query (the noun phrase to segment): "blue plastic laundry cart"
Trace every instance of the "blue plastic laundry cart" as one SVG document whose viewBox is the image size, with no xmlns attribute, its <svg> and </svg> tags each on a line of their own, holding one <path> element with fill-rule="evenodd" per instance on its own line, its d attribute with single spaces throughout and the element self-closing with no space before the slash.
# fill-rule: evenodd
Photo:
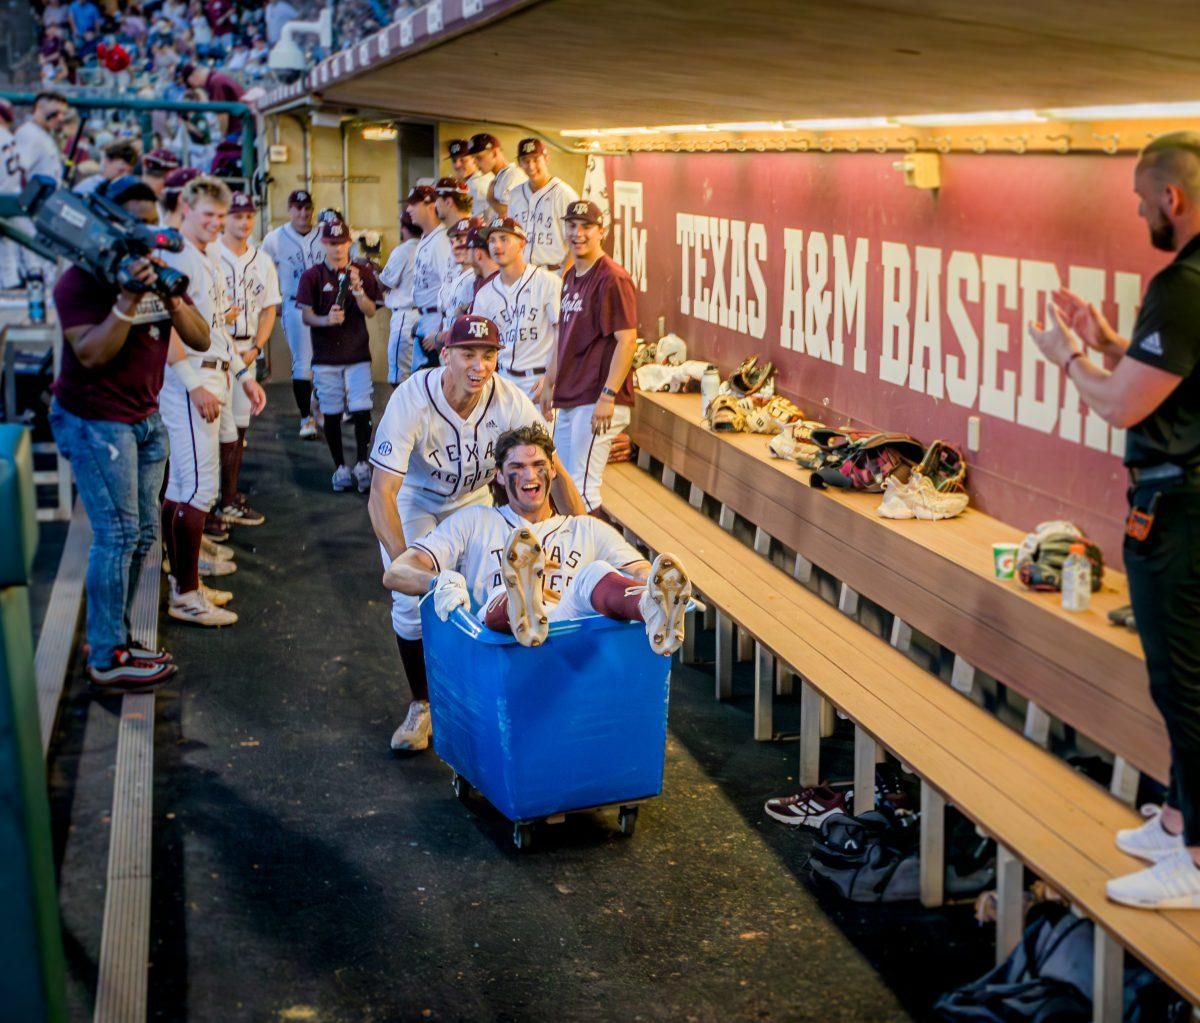
<svg viewBox="0 0 1200 1023">
<path fill-rule="evenodd" d="M 514 824 L 513 839 L 519 849 L 529 845 L 533 822 L 580 810 L 617 806 L 620 830 L 631 835 L 636 821 L 637 802 L 662 793 L 671 660 L 650 650 L 642 624 L 597 617 L 552 624 L 547 642 L 538 648 L 521 647 L 512 637 L 491 631 L 461 609 L 443 623 L 425 598 L 421 612 L 435 751 L 454 770 L 454 787 L 461 797 L 473 787 Z"/>
</svg>

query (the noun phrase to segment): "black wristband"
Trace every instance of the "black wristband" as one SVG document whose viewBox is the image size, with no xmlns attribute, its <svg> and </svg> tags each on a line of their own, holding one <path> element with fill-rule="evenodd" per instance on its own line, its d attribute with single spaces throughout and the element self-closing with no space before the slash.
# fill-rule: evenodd
<svg viewBox="0 0 1200 1023">
<path fill-rule="evenodd" d="M 615 398 L 617 394 L 617 392 L 607 386 L 603 386 L 601 390 L 601 394 L 607 396 Z"/>
<path fill-rule="evenodd" d="M 1063 376 L 1069 378 L 1069 371 L 1075 360 L 1083 357 L 1084 353 L 1081 351 L 1075 351 L 1063 365 Z"/>
</svg>

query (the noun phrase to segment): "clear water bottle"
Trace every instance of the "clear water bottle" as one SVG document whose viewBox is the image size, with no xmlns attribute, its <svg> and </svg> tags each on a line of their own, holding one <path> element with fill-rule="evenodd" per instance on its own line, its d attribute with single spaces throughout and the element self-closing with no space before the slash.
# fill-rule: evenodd
<svg viewBox="0 0 1200 1023">
<path fill-rule="evenodd" d="M 702 415 L 707 416 L 709 405 L 718 393 L 721 381 L 719 372 L 716 366 L 709 364 L 702 374 L 701 383 Z"/>
<path fill-rule="evenodd" d="M 26 283 L 29 321 L 34 324 L 44 324 L 46 320 L 46 303 L 44 278 L 40 271 L 35 271 L 28 278 Z"/>
<path fill-rule="evenodd" d="M 1087 556 L 1085 544 L 1080 543 L 1071 544 L 1068 557 L 1064 561 L 1062 572 L 1062 605 L 1065 610 L 1075 612 L 1085 611 L 1089 609 L 1092 590 L 1092 573 L 1091 564 Z"/>
</svg>

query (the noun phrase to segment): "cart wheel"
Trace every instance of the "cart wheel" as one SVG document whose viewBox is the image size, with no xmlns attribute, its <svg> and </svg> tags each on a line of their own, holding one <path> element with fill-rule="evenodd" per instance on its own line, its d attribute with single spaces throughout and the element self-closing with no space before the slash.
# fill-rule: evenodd
<svg viewBox="0 0 1200 1023">
<path fill-rule="evenodd" d="M 631 806 L 627 807 L 621 807 L 618 814 L 618 826 L 621 833 L 627 836 L 632 836 L 635 830 L 638 812 L 638 806 Z"/>
<path fill-rule="evenodd" d="M 533 832 L 532 825 L 527 823 L 514 823 L 513 830 L 513 843 L 518 850 L 524 850 L 529 848 L 532 843 Z"/>
<path fill-rule="evenodd" d="M 471 786 L 462 776 L 455 772 L 452 776 L 451 784 L 456 796 L 461 800 L 466 801 L 471 796 Z"/>
</svg>

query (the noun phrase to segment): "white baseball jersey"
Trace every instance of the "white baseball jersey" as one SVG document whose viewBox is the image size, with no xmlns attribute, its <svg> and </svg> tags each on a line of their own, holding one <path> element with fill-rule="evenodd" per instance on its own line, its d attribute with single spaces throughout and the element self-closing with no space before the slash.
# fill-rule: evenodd
<svg viewBox="0 0 1200 1023">
<path fill-rule="evenodd" d="M 52 136 L 30 118 L 14 133 L 22 165 L 28 178 L 34 175 L 44 175 L 52 178 L 56 183 L 61 184 L 64 174 L 64 168 L 61 150 Z"/>
<path fill-rule="evenodd" d="M 458 570 L 466 580 L 475 607 L 482 605 L 491 591 L 502 585 L 501 567 L 504 547 L 514 529 L 524 526 L 532 530 L 542 545 L 547 562 L 543 583 L 545 588 L 561 596 L 572 584 L 577 573 L 587 565 L 602 560 L 619 569 L 644 560 L 644 556 L 629 544 L 614 527 L 592 516 L 556 515 L 537 523 L 526 521 L 509 507 L 472 506 L 454 512 L 423 537 L 410 545 L 432 558 L 436 572 Z"/>
<path fill-rule="evenodd" d="M 25 176 L 15 137 L 7 128 L 0 126 L 0 193 L 18 193 L 25 187 Z M 21 281 L 21 251 L 16 242 L 6 238 L 0 238 L 0 288 L 19 288 Z M 34 229 L 27 218 L 17 218 L 13 225 L 32 234 Z"/>
<path fill-rule="evenodd" d="M 83 195 L 91 194 L 99 189 L 107 180 L 103 174 L 96 173 L 90 176 L 77 183 L 72 190 L 78 194 Z"/>
<path fill-rule="evenodd" d="M 215 244 L 202 251 L 186 238 L 181 252 L 160 251 L 160 256 L 165 264 L 189 277 L 188 297 L 210 325 L 210 348 L 203 353 L 187 348 L 188 358 L 197 363 L 210 359 L 233 361 L 233 346 L 224 317 L 229 308 L 224 274 L 215 256 Z"/>
<path fill-rule="evenodd" d="M 413 305 L 413 284 L 415 257 L 418 239 L 410 238 L 403 242 L 392 251 L 385 266 L 377 278 L 388 290 L 384 299 L 385 306 L 394 312 L 410 309 Z"/>
<path fill-rule="evenodd" d="M 434 230 L 426 233 L 418 241 L 414 259 L 413 284 L 413 306 L 423 313 L 437 309 L 440 288 L 443 284 L 457 276 L 459 268 L 453 257 L 452 247 L 444 226 L 440 223 Z"/>
<path fill-rule="evenodd" d="M 514 383 L 493 374 L 471 413 L 465 420 L 451 407 L 442 390 L 443 366 L 416 372 L 394 390 L 377 430 L 370 460 L 376 467 L 405 478 L 403 488 L 414 487 L 452 507 L 468 499 L 472 493 L 489 484 L 495 475 L 494 445 L 500 435 L 509 430 L 544 421 L 530 400 Z"/>
<path fill-rule="evenodd" d="M 500 203 L 507 205 L 510 201 L 512 193 L 518 186 L 528 180 L 526 175 L 517 164 L 507 164 L 494 175 L 494 186 L 492 190 L 495 200 Z"/>
<path fill-rule="evenodd" d="M 457 318 L 469 311 L 475 292 L 476 274 L 472 268 L 461 269 L 458 275 L 451 281 L 444 284 L 439 292 L 438 305 L 442 319 L 442 329 L 449 330 Z"/>
<path fill-rule="evenodd" d="M 499 372 L 527 372 L 534 370 L 545 371 L 556 343 L 562 283 L 557 276 L 542 267 L 528 265 L 512 285 L 505 284 L 501 274 L 494 275 L 475 296 L 470 312 L 490 318 L 499 327 L 503 344 L 498 364 Z"/>
<path fill-rule="evenodd" d="M 223 272 L 227 298 L 230 304 L 239 307 L 237 318 L 229 327 L 235 346 L 244 349 L 256 338 L 261 314 L 264 309 L 281 304 L 282 300 L 277 271 L 272 260 L 251 243 L 240 257 L 218 240 L 211 248 Z"/>
<path fill-rule="evenodd" d="M 294 302 L 300 276 L 308 269 L 324 260 L 324 250 L 320 242 L 319 228 L 315 226 L 307 235 L 300 235 L 288 222 L 266 234 L 260 250 L 270 257 L 276 266 L 281 294 L 290 303 Z"/>
<path fill-rule="evenodd" d="M 564 225 L 562 219 L 571 203 L 578 201 L 579 197 L 576 191 L 555 176 L 539 191 L 533 194 L 531 183 L 527 180 L 515 188 L 510 194 L 508 214 L 522 226 L 528 238 L 525 257 L 528 262 L 541 266 L 557 267 L 562 265 L 568 254 Z"/>
<path fill-rule="evenodd" d="M 478 170 L 467 178 L 466 183 L 472 199 L 472 215 L 488 219 L 491 215 L 491 209 L 488 197 L 490 187 L 495 175 Z"/>
</svg>

